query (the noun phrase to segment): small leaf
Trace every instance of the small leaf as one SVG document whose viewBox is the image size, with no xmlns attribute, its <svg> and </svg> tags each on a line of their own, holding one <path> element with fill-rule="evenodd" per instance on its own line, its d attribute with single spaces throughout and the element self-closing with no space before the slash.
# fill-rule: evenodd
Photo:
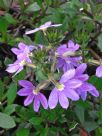
<svg viewBox="0 0 102 136">
<path fill-rule="evenodd" d="M 75 112 L 79 120 L 83 125 L 84 122 L 84 108 L 81 106 L 77 105 L 75 108 Z"/>
<path fill-rule="evenodd" d="M 8 114 L 9 115 L 14 112 L 15 112 L 15 109 L 17 105 L 15 104 L 11 104 L 13 105 L 9 105 L 5 108 L 4 112 Z"/>
<path fill-rule="evenodd" d="M 98 38 L 98 46 L 101 52 L 102 52 L 102 34 L 100 34 Z"/>
<path fill-rule="evenodd" d="M 7 98 L 8 104 L 12 104 L 15 99 L 17 90 L 17 84 L 15 83 L 11 83 L 8 90 L 7 95 L 8 100 Z"/>
<path fill-rule="evenodd" d="M 34 125 L 40 125 L 42 122 L 43 121 L 41 117 L 34 117 L 32 118 L 28 121 Z"/>
<path fill-rule="evenodd" d="M 98 124 L 95 122 L 91 122 L 93 121 L 89 122 L 85 122 L 84 125 L 85 129 L 89 132 L 93 131 L 94 130 L 98 127 Z"/>
<path fill-rule="evenodd" d="M 38 6 L 37 2 L 32 3 L 34 4 L 29 5 L 25 11 L 26 12 L 33 12 L 41 10 L 40 9 L 39 4 Z"/>
<path fill-rule="evenodd" d="M 8 23 L 12 24 L 16 24 L 16 20 L 12 17 L 13 16 L 8 13 L 6 13 L 5 15 L 5 19 L 9 22 Z"/>
<path fill-rule="evenodd" d="M 12 117 L 4 113 L 1 113 L 0 111 L 0 127 L 8 129 L 11 128 L 15 127 L 16 125 Z"/>
<path fill-rule="evenodd" d="M 29 136 L 29 130 L 25 128 L 20 128 L 22 129 L 17 130 L 16 135 L 17 136 Z"/>
</svg>

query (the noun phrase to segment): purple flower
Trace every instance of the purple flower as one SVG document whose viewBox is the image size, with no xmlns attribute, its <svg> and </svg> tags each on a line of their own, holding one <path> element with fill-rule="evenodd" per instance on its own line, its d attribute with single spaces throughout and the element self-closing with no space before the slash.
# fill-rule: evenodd
<svg viewBox="0 0 102 136">
<path fill-rule="evenodd" d="M 73 78 L 75 74 L 75 69 L 71 69 L 69 70 L 63 74 L 58 84 L 54 85 L 56 86 L 52 91 L 49 97 L 48 103 L 50 108 L 51 109 L 55 108 L 58 102 L 59 102 L 62 107 L 62 108 L 67 109 L 69 105 L 69 102 L 67 98 L 69 98 L 74 101 L 78 100 L 79 99 L 79 95 L 76 93 L 75 89 L 79 87 L 80 85 L 81 87 L 82 82 L 80 80 L 76 79 Z"/>
<path fill-rule="evenodd" d="M 79 49 L 79 45 L 78 44 L 74 44 L 74 42 L 70 40 L 67 44 L 64 44 L 59 47 L 56 52 L 56 53 L 58 56 L 57 65 L 57 69 L 63 68 L 64 73 L 65 72 L 69 69 L 76 67 L 79 65 L 79 61 L 83 58 L 81 57 L 69 57 L 71 53 L 72 55 L 74 53 Z"/>
<path fill-rule="evenodd" d="M 19 82 L 19 86 L 20 84 L 23 88 L 18 91 L 18 95 L 23 96 L 27 96 L 27 97 L 24 102 L 25 107 L 26 106 L 30 105 L 34 100 L 33 107 L 35 112 L 38 112 L 39 111 L 40 103 L 41 103 L 44 109 L 47 109 L 48 107 L 47 100 L 45 96 L 41 93 L 40 92 L 36 92 L 35 87 L 32 83 L 26 80 L 20 80 Z"/>
<path fill-rule="evenodd" d="M 97 97 L 99 96 L 99 93 L 93 85 L 87 82 L 87 81 L 89 77 L 87 74 L 83 74 L 85 71 L 87 67 L 88 66 L 84 63 L 82 64 L 78 67 L 76 68 L 76 72 L 74 78 L 76 78 L 82 81 L 82 85 L 78 88 L 77 87 L 76 92 L 80 95 L 83 100 L 86 100 L 87 94 L 88 93 L 89 93 L 94 96 Z"/>
<path fill-rule="evenodd" d="M 49 22 L 47 22 L 44 24 L 40 26 L 40 27 L 30 31 L 29 31 L 24 34 L 31 34 L 41 30 L 42 31 L 46 31 L 47 28 L 52 27 L 57 27 L 63 25 L 61 24 L 54 24 L 54 26 L 50 20 Z"/>
<path fill-rule="evenodd" d="M 13 64 L 9 64 L 8 67 L 6 70 L 8 73 L 15 73 L 16 76 L 19 72 L 22 71 L 28 59 L 26 56 L 24 56 L 23 54 L 19 55 L 19 59 L 14 62 Z M 15 72 L 16 72 L 16 73 Z"/>
<path fill-rule="evenodd" d="M 31 51 L 36 47 L 29 45 L 31 46 L 28 46 L 23 43 L 19 43 L 18 45 L 19 49 L 17 48 L 13 48 L 11 49 L 14 54 L 16 54 L 18 59 L 19 59 L 19 55 L 23 54 L 25 56 L 27 57 L 25 58 L 29 59 L 26 61 L 31 62 L 30 58 L 28 57 L 32 55 Z"/>
<path fill-rule="evenodd" d="M 98 77 L 102 77 L 102 66 L 98 66 L 100 67 L 97 67 L 96 72 L 96 76 Z"/>
</svg>

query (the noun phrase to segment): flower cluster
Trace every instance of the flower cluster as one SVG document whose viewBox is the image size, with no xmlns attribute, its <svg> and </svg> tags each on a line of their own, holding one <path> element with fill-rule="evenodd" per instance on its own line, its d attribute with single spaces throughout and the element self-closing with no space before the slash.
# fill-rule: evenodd
<svg viewBox="0 0 102 136">
<path fill-rule="evenodd" d="M 19 81 L 19 85 L 23 87 L 23 88 L 18 91 L 18 95 L 27 97 L 24 102 L 24 105 L 27 106 L 31 104 L 33 101 L 33 105 L 34 111 L 38 112 L 39 110 L 40 104 L 42 105 L 44 109 L 51 108 L 49 109 L 53 109 L 57 106 L 58 102 L 60 104 L 62 108 L 67 109 L 69 105 L 69 100 L 76 101 L 80 99 L 81 96 L 82 100 L 86 100 L 87 96 L 88 92 L 89 93 L 94 96 L 97 97 L 99 96 L 99 92 L 97 90 L 92 84 L 88 83 L 89 76 L 85 73 L 87 66 L 85 63 L 82 63 L 82 57 L 76 55 L 80 47 L 77 43 L 76 45 L 72 40 L 69 40 L 68 43 L 64 44 L 61 45 L 54 50 L 51 47 L 51 51 L 53 51 L 55 56 L 48 56 L 47 58 L 55 57 L 56 58 L 56 62 L 52 62 L 53 59 L 50 59 L 46 60 L 46 64 L 52 63 L 50 64 L 51 68 L 53 64 L 57 66 L 55 66 L 55 71 L 52 72 L 54 73 L 49 73 L 48 78 L 48 79 L 40 83 L 36 86 L 35 87 L 35 83 L 31 83 L 30 81 L 25 80 L 21 80 Z M 19 43 L 18 48 L 20 49 L 14 48 L 12 48 L 12 52 L 17 55 L 17 60 L 13 63 L 15 64 L 9 64 L 8 68 L 5 70 L 9 72 L 9 73 L 13 73 L 16 72 L 16 74 L 23 70 L 24 66 L 28 66 L 27 64 L 33 64 L 32 60 L 31 60 L 30 56 L 34 56 L 34 53 L 37 53 L 35 52 L 31 52 L 35 49 L 37 49 L 37 47 L 30 45 L 31 46 L 26 45 L 23 43 Z M 62 25 L 60 24 L 51 25 L 53 24 L 50 22 L 48 22 L 36 29 L 26 33 L 27 34 L 34 33 L 40 30 L 46 31 L 48 27 L 56 27 Z M 49 95 L 48 101 L 43 92 L 44 92 L 49 85 L 52 86 L 52 90 L 53 91 L 49 92 L 48 91 Z M 101 66 L 97 68 L 96 74 L 97 76 L 101 77 L 100 71 L 102 71 L 102 67 Z M 56 73 L 60 75 L 61 75 L 60 79 L 55 79 L 54 76 Z M 43 52 L 43 49 L 45 49 L 44 45 L 39 45 L 41 51 Z"/>
</svg>

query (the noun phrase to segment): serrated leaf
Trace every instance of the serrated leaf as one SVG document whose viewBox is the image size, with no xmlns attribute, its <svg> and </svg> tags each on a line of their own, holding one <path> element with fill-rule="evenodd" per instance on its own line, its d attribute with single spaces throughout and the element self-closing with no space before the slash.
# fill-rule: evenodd
<svg viewBox="0 0 102 136">
<path fill-rule="evenodd" d="M 16 125 L 12 117 L 4 113 L 1 113 L 0 111 L 0 127 L 2 128 L 6 128 L 7 129 L 15 127 Z"/>
<path fill-rule="evenodd" d="M 12 104 L 15 99 L 17 90 L 17 84 L 15 83 L 11 83 L 8 90 L 7 95 L 7 100 L 8 104 Z"/>
</svg>

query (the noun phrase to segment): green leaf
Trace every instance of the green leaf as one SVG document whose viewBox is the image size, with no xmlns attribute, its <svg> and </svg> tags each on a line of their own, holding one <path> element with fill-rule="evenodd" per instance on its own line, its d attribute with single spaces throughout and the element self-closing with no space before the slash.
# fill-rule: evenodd
<svg viewBox="0 0 102 136">
<path fill-rule="evenodd" d="M 41 117 L 34 117 L 32 118 L 28 121 L 34 125 L 40 125 L 42 122 L 43 121 Z"/>
<path fill-rule="evenodd" d="M 16 125 L 12 117 L 4 113 L 1 113 L 0 111 L 0 127 L 8 129 L 11 128 L 15 127 Z"/>
<path fill-rule="evenodd" d="M 25 11 L 26 12 L 32 12 L 39 11 L 40 10 L 40 6 L 36 3 L 38 2 L 34 2 L 33 4 L 29 5 Z"/>
<path fill-rule="evenodd" d="M 77 105 L 75 108 L 75 112 L 79 120 L 83 125 L 84 123 L 84 108 L 81 106 Z"/>
<path fill-rule="evenodd" d="M 18 105 L 14 104 L 11 104 L 13 105 L 9 105 L 5 108 L 4 113 L 8 114 L 9 115 L 14 112 L 15 112 L 15 107 Z"/>
<path fill-rule="evenodd" d="M 101 52 L 102 52 L 102 34 L 100 34 L 98 38 L 98 46 Z"/>
<path fill-rule="evenodd" d="M 29 136 L 29 132 L 30 133 L 28 129 L 26 128 L 22 128 L 18 130 L 17 129 L 16 136 Z"/>
<path fill-rule="evenodd" d="M 16 97 L 17 88 L 17 84 L 15 83 L 11 83 L 8 90 L 7 95 L 8 100 L 7 98 L 7 100 L 8 104 L 12 104 Z"/>
<path fill-rule="evenodd" d="M 5 15 L 5 19 L 9 22 L 8 23 L 12 24 L 16 24 L 16 20 L 12 17 L 13 16 L 8 13 L 6 13 Z"/>
<path fill-rule="evenodd" d="M 98 127 L 98 124 L 95 122 L 91 122 L 93 121 L 89 122 L 85 122 L 84 125 L 85 129 L 89 132 L 93 131 L 94 130 Z"/>
</svg>

